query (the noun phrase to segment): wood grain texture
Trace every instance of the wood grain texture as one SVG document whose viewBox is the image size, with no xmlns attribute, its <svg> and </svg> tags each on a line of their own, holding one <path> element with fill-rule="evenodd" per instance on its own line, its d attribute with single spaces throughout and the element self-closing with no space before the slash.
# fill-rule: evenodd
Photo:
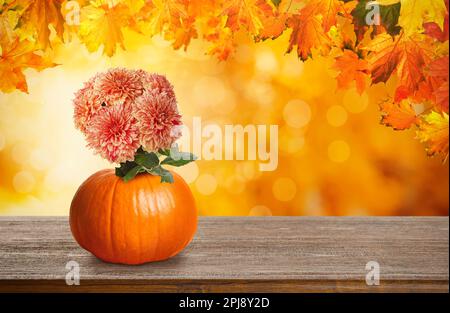
<svg viewBox="0 0 450 313">
<path fill-rule="evenodd" d="M 179 255 L 169 260 L 137 266 L 129 266 L 104 263 L 79 247 L 71 236 L 67 217 L 0 217 L 0 292 L 27 291 L 45 292 L 52 291 L 75 292 L 85 291 L 178 292 L 449 292 L 449 217 L 204 217 L 200 218 L 198 232 L 193 242 Z M 78 262 L 80 266 L 81 283 L 78 287 L 65 285 L 66 263 L 71 260 Z M 368 261 L 377 261 L 381 268 L 380 286 L 367 286 L 365 282 L 366 271 L 365 266 Z"/>
</svg>

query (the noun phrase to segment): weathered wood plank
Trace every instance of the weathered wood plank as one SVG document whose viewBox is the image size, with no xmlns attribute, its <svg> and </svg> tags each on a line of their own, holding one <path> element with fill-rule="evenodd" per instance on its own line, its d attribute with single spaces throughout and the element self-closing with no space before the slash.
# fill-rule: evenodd
<svg viewBox="0 0 450 313">
<path fill-rule="evenodd" d="M 420 291 L 448 292 L 449 244 L 449 217 L 208 217 L 200 218 L 198 232 L 192 244 L 179 255 L 169 260 L 137 266 L 129 266 L 104 263 L 79 247 L 71 236 L 67 218 L 47 217 L 1 217 L 0 222 L 0 291 L 142 291 L 155 292 L 194 291 L 225 292 L 236 291 L 259 292 L 283 292 L 382 291 Z M 66 263 L 72 259 L 80 264 L 81 286 L 69 286 L 65 285 Z M 381 268 L 380 286 L 367 286 L 365 282 L 366 271 L 365 266 L 368 261 L 377 261 Z"/>
</svg>

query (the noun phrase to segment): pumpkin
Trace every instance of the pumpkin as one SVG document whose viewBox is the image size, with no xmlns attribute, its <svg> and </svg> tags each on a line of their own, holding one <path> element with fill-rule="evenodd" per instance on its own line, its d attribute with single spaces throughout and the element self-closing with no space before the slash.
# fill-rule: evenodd
<svg viewBox="0 0 450 313">
<path fill-rule="evenodd" d="M 180 176 L 173 172 L 174 183 L 160 183 L 160 177 L 149 174 L 140 174 L 127 183 L 115 175 L 114 170 L 102 170 L 92 175 L 80 186 L 73 199 L 70 210 L 70 225 L 73 236 L 80 246 L 89 251 L 101 260 L 112 263 L 139 264 L 167 259 L 177 254 L 190 243 L 196 231 L 197 225 L 197 212 L 193 196 L 187 184 Z"/>
</svg>

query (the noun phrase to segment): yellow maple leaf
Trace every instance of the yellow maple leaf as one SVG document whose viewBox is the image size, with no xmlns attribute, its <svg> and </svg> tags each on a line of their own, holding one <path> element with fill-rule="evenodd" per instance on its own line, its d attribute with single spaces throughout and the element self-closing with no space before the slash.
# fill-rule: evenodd
<svg viewBox="0 0 450 313">
<path fill-rule="evenodd" d="M 19 23 L 21 25 L 20 30 L 22 34 L 22 37 L 27 37 L 27 35 L 31 35 L 36 36 L 36 40 L 43 49 L 47 48 L 50 44 L 50 38 L 51 33 L 49 25 L 53 26 L 58 37 L 62 39 L 64 31 L 64 18 L 61 12 L 61 7 L 63 0 L 23 0 L 18 2 L 26 8 L 22 14 Z"/>
<path fill-rule="evenodd" d="M 158 34 L 162 34 L 166 40 L 171 41 L 174 49 L 178 49 L 182 47 L 187 48 L 192 38 L 197 38 L 196 22 L 197 14 L 202 11 L 198 8 L 201 6 L 199 0 L 154 0 L 145 3 L 138 14 L 132 17 L 132 23 L 131 28 L 136 31 L 145 35 L 152 36 Z"/>
<path fill-rule="evenodd" d="M 128 8 L 122 2 L 112 3 L 107 0 L 97 0 L 91 2 L 91 4 L 81 9 L 81 22 L 79 32 L 80 39 L 86 46 L 90 52 L 96 51 L 103 45 L 104 48 L 103 53 L 111 57 L 116 51 L 117 45 L 124 49 L 122 27 L 127 26 L 127 13 Z"/>
<path fill-rule="evenodd" d="M 420 124 L 417 133 L 417 138 L 422 142 L 427 143 L 427 151 L 430 156 L 437 154 L 442 154 L 446 160 L 448 156 L 449 150 L 449 116 L 446 112 L 441 114 L 434 111 L 424 116 L 423 120 Z"/>
<path fill-rule="evenodd" d="M 226 6 L 222 14 L 228 16 L 226 26 L 228 27 L 233 31 L 237 31 L 242 28 L 245 28 L 248 32 L 254 36 L 258 36 L 261 30 L 264 29 L 264 20 L 273 16 L 273 5 L 265 0 L 234 0 L 230 1 L 226 1 Z"/>
<path fill-rule="evenodd" d="M 398 25 L 402 27 L 407 36 L 417 33 L 423 33 L 424 30 L 423 23 L 435 22 L 443 31 L 445 15 L 447 11 L 444 0 L 426 0 L 428 1 L 420 0 L 376 0 L 381 5 L 390 5 L 401 2 L 400 17 L 399 15 Z"/>
<path fill-rule="evenodd" d="M 20 41 L 18 37 L 11 40 L 4 40 L 7 38 L 3 38 L 0 42 L 0 90 L 3 92 L 11 92 L 18 89 L 24 92 L 28 92 L 28 89 L 25 77 L 22 71 L 27 68 L 33 68 L 39 71 L 49 67 L 52 67 L 56 65 L 41 55 L 37 52 L 35 44 L 27 40 Z"/>
<path fill-rule="evenodd" d="M 16 26 L 18 22 L 20 15 L 18 11 L 19 10 L 11 10 L 7 8 L 12 5 L 12 3 L 7 5 L 6 9 L 2 7 L 7 3 L 1 4 L 3 3 L 0 3 L 0 7 L 4 10 L 0 12 L 0 40 L 5 41 L 3 40 L 8 40 L 10 41 L 14 39 L 16 35 L 15 34 L 14 29 Z"/>
<path fill-rule="evenodd" d="M 181 19 L 188 19 L 189 16 L 187 12 L 187 2 L 183 0 L 152 0 L 151 2 L 147 2 L 145 6 L 141 11 L 138 17 L 137 30 L 146 35 L 152 36 L 161 33 L 166 30 L 181 27 Z"/>
<path fill-rule="evenodd" d="M 442 30 L 444 26 L 444 20 L 446 12 L 445 0 L 429 0 L 425 1 L 421 0 L 402 0 L 399 20 L 399 24 L 404 30 L 407 36 L 416 33 L 421 33 L 424 31 L 423 24 L 427 22 L 433 22 L 440 26 Z"/>
</svg>

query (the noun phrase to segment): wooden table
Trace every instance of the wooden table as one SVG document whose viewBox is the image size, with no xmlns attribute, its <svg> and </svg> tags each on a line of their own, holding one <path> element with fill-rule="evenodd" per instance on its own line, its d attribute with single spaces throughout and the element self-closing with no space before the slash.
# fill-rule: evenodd
<svg viewBox="0 0 450 313">
<path fill-rule="evenodd" d="M 0 291 L 60 291 L 69 292 L 94 291 L 183 292 L 449 292 L 449 217 L 213 217 L 200 217 L 198 232 L 193 242 L 179 255 L 167 261 L 135 266 L 116 265 L 104 263 L 79 247 L 72 238 L 66 217 L 0 217 Z M 66 263 L 72 260 L 80 265 L 80 285 L 66 286 Z M 366 284 L 366 264 L 371 261 L 377 261 L 380 267 L 380 282 L 379 286 Z"/>
</svg>

